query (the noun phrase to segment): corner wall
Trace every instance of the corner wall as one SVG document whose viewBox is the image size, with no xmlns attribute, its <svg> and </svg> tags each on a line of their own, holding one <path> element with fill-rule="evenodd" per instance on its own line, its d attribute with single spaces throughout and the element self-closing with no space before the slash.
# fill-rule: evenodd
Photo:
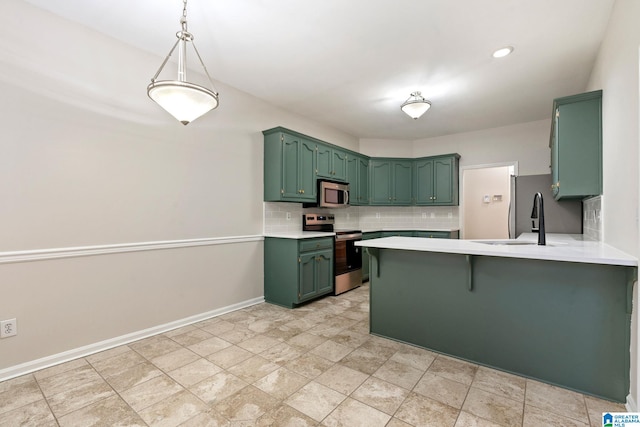
<svg viewBox="0 0 640 427">
<path fill-rule="evenodd" d="M 603 241 L 637 257 L 640 253 L 640 240 L 638 223 L 639 201 L 639 156 L 640 132 L 639 128 L 640 28 L 637 24 L 640 16 L 640 2 L 633 0 L 616 0 L 603 42 L 590 78 L 587 90 L 603 89 L 603 195 L 601 201 L 603 233 Z M 633 306 L 631 340 L 631 376 L 630 393 L 627 406 L 631 411 L 638 411 L 640 395 L 640 364 L 638 316 L 639 305 L 637 283 L 633 295 Z"/>
</svg>

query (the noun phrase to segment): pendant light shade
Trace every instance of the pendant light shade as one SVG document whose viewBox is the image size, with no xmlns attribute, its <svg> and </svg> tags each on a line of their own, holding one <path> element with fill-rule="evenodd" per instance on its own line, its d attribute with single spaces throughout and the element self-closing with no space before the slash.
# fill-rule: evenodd
<svg viewBox="0 0 640 427">
<path fill-rule="evenodd" d="M 177 40 L 147 88 L 147 93 L 149 97 L 184 125 L 186 125 L 219 105 L 218 93 L 213 88 L 213 83 L 193 41 L 193 35 L 187 31 L 186 9 L 188 1 L 184 0 L 183 15 L 180 21 L 182 29 L 176 33 Z M 187 44 L 191 44 L 211 85 L 211 89 L 186 81 L 186 54 Z M 177 80 L 156 80 L 177 46 L 178 48 L 178 61 Z"/>
<path fill-rule="evenodd" d="M 154 81 L 148 87 L 148 93 L 149 97 L 184 125 L 186 125 L 211 110 L 218 106 L 218 94 L 206 88 L 186 82 L 176 81 Z"/>
<path fill-rule="evenodd" d="M 401 106 L 401 110 L 414 119 L 418 119 L 420 117 L 431 107 L 431 103 L 422 96 L 420 90 L 415 92 L 411 93 L 411 95 Z"/>
</svg>

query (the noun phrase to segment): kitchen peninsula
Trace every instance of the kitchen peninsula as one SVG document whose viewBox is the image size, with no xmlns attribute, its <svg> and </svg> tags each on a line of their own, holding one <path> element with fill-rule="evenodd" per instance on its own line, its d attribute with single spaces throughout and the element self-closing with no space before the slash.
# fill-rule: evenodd
<svg viewBox="0 0 640 427">
<path fill-rule="evenodd" d="M 371 255 L 370 275 L 371 291 L 371 333 L 406 342 L 478 363 L 623 403 L 629 391 L 629 350 L 633 284 L 637 277 L 637 259 L 600 242 L 583 241 L 582 236 L 547 234 L 547 246 L 536 246 L 536 235 L 531 234 L 509 241 L 479 241 L 393 237 L 367 240 L 356 244 L 366 247 Z"/>
</svg>

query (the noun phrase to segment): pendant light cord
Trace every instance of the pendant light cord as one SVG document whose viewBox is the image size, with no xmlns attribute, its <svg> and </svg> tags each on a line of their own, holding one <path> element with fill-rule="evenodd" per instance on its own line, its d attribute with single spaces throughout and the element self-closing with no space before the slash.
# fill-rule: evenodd
<svg viewBox="0 0 640 427">
<path fill-rule="evenodd" d="M 156 81 L 159 75 L 168 61 L 180 41 L 183 40 L 190 42 L 202 67 L 203 67 L 206 76 L 216 96 L 219 94 L 216 89 L 211 77 L 193 41 L 193 35 L 187 31 L 187 0 L 183 0 L 183 12 L 180 21 L 182 30 L 176 34 L 178 39 L 171 49 L 153 78 L 151 79 L 152 83 Z"/>
</svg>

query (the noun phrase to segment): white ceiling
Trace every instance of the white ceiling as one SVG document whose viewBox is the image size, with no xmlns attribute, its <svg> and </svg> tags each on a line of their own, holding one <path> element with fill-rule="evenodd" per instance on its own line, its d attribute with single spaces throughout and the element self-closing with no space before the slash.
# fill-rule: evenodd
<svg viewBox="0 0 640 427">
<path fill-rule="evenodd" d="M 270 103 L 362 138 L 417 139 L 550 118 L 552 98 L 584 91 L 615 0 L 210 0 L 188 0 L 188 24 L 200 53 L 214 79 L 256 96 Z M 163 57 L 174 43 L 183 4 L 181 0 L 26 0 L 32 4 Z M 413 121 L 398 108 L 416 89 L 432 102 L 432 107 L 422 118 Z M 502 59 L 494 59 L 491 55 L 494 50 L 505 45 L 515 46 L 514 54 Z M 220 108 L 224 108 L 225 95 L 222 91 Z"/>
</svg>

